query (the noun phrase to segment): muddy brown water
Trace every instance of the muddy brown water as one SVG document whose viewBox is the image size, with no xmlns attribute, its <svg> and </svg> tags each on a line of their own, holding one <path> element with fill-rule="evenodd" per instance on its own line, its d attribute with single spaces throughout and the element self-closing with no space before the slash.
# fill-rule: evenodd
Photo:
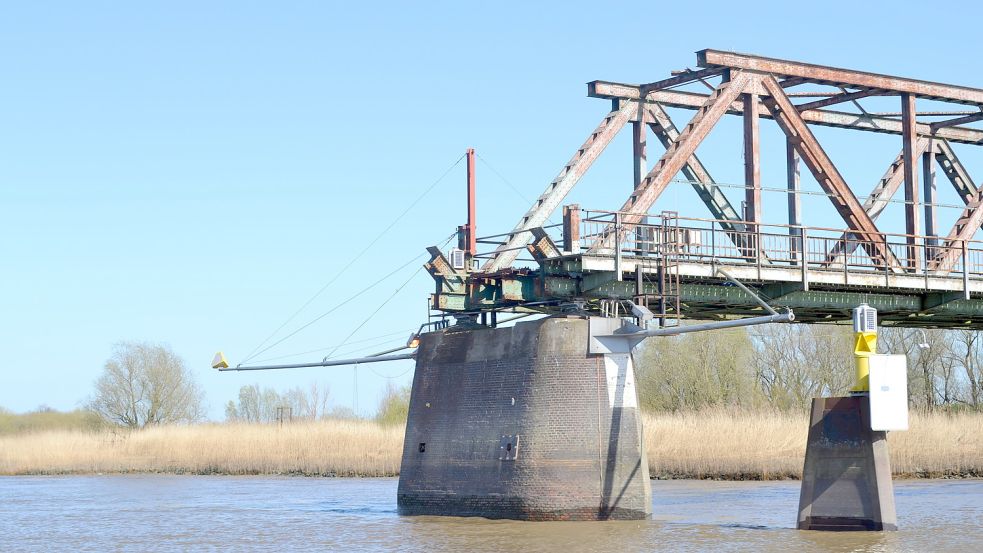
<svg viewBox="0 0 983 553">
<path fill-rule="evenodd" d="M 357 479 L 143 475 L 108 476 L 0 477 L 0 551 L 429 551 L 525 552 L 548 551 L 717 551 L 983 551 L 983 480 L 903 481 L 895 483 L 900 531 L 888 533 L 835 533 L 801 532 L 794 529 L 799 482 L 652 481 L 653 519 L 633 522 L 558 522 L 540 523 L 461 518 L 397 516 L 395 500 L 397 479 Z"/>
</svg>

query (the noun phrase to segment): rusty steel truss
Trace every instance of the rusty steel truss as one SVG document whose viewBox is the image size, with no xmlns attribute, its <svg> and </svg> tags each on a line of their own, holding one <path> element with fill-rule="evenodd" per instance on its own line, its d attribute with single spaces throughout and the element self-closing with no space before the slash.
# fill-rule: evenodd
<svg viewBox="0 0 983 553">
<path fill-rule="evenodd" d="M 775 304 L 793 306 L 801 322 L 847 318 L 853 305 L 864 300 L 880 308 L 884 322 L 917 326 L 983 327 L 983 273 L 974 261 L 983 248 L 972 240 L 983 221 L 983 189 L 974 184 L 950 144 L 983 144 L 983 130 L 969 125 L 983 119 L 983 90 L 966 87 L 715 50 L 697 52 L 698 69 L 675 72 L 670 78 L 639 85 L 599 81 L 588 83 L 588 96 L 612 101 L 612 109 L 509 233 L 500 236 L 495 251 L 483 256 L 469 248 L 467 268 L 453 268 L 436 248 L 427 267 L 438 283 L 432 306 L 451 313 L 514 310 L 558 311 L 571 308 L 606 311 L 605 301 L 656 299 L 663 316 L 719 317 L 752 314 L 761 309 L 749 295 L 727 285 L 717 268 L 735 269 Z M 622 206 L 602 217 L 586 216 L 575 206 L 565 206 L 562 230 L 545 224 L 608 144 L 630 123 L 632 129 L 635 187 Z M 900 135 L 900 152 L 862 203 L 812 132 L 813 125 Z M 697 147 L 726 114 L 743 118 L 745 194 L 742 212 L 732 205 L 696 154 Z M 787 139 L 788 224 L 779 230 L 762 219 L 759 129 L 761 119 L 772 119 Z M 799 165 L 803 164 L 829 198 L 844 225 L 837 229 L 802 226 L 799 200 Z M 649 215 L 651 207 L 680 172 L 693 187 L 711 216 L 701 219 Z M 965 207 L 954 226 L 942 235 L 936 227 L 935 165 L 955 188 Z M 905 232 L 899 236 L 879 230 L 876 220 L 902 186 L 905 203 Z M 898 113 L 871 113 L 859 101 L 874 96 L 897 98 Z M 667 150 L 649 169 L 646 163 L 646 138 L 649 130 Z M 665 108 L 693 109 L 696 113 L 684 127 L 676 127 Z M 956 105 L 951 110 L 918 112 L 916 99 Z M 528 250 L 540 267 L 513 268 L 519 254 Z M 677 308 L 666 299 L 666 272 L 672 273 Z M 676 89 L 693 83 L 707 87 L 706 93 Z M 802 86 L 822 86 L 830 92 L 801 91 Z M 859 112 L 840 111 L 845 103 Z M 706 252 L 704 238 L 715 242 Z"/>
</svg>

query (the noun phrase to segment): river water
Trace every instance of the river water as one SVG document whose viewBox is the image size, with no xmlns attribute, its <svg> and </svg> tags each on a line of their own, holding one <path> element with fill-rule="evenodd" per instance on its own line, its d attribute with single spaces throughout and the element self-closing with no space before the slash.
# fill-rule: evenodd
<svg viewBox="0 0 983 553">
<path fill-rule="evenodd" d="M 983 480 L 897 482 L 895 489 L 900 531 L 885 533 L 837 533 L 803 532 L 794 530 L 799 482 L 762 482 L 652 481 L 654 518 L 635 522 L 523 522 L 441 517 L 399 517 L 395 511 L 396 479 L 356 479 L 143 475 L 117 476 L 0 477 L 0 552 L 32 551 L 429 551 L 527 552 L 548 551 L 784 551 L 983 551 Z"/>
</svg>

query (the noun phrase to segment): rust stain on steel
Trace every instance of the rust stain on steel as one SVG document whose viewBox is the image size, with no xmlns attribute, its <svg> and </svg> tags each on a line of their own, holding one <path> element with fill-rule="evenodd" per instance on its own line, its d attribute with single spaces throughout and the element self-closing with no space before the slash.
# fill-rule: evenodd
<svg viewBox="0 0 983 553">
<path fill-rule="evenodd" d="M 543 224 L 581 177 L 615 136 L 638 110 L 638 104 L 634 102 L 624 102 L 619 110 L 608 113 L 598 126 L 568 162 L 526 214 L 518 222 L 505 244 L 498 249 L 496 255 L 481 268 L 481 272 L 490 273 L 509 267 L 530 239 L 529 229 Z"/>
<path fill-rule="evenodd" d="M 605 237 L 597 242 L 594 247 L 613 247 L 613 242 L 634 228 L 665 188 L 669 182 L 682 168 L 693 154 L 696 148 L 726 111 L 728 106 L 736 99 L 750 81 L 750 77 L 745 74 L 739 74 L 730 81 L 721 84 L 707 99 L 705 103 L 681 133 L 678 139 L 666 152 L 635 190 L 619 211 L 626 212 L 620 232 L 612 234 L 610 229 L 604 233 Z"/>
<path fill-rule="evenodd" d="M 904 152 L 902 151 L 891 164 L 863 204 L 864 210 L 872 220 L 876 220 L 886 207 L 904 180 Z M 844 233 L 840 239 L 844 242 L 839 242 L 826 258 L 825 265 L 834 264 L 843 253 L 845 243 L 847 253 L 851 255 L 858 245 L 857 241 L 849 241 L 850 233 Z M 926 152 L 929 147 L 930 139 L 922 137 L 916 142 L 915 151 L 916 155 Z"/>
<path fill-rule="evenodd" d="M 945 100 L 952 102 L 983 106 L 983 89 L 979 89 L 961 86 L 833 67 L 710 49 L 697 51 L 697 64 L 703 68 L 720 67 L 750 70 L 780 76 L 798 78 L 805 82 L 851 87 L 872 88 L 898 93 L 906 93 L 923 98 Z"/>
<path fill-rule="evenodd" d="M 801 112 L 802 118 L 811 124 L 871 132 L 900 135 L 902 131 L 901 121 L 889 117 L 851 113 L 828 110 L 812 109 Z M 646 97 L 646 101 L 660 104 L 666 107 L 693 109 L 700 107 L 706 100 L 707 94 L 682 91 L 659 90 L 649 93 Z M 916 127 L 918 134 L 935 136 L 959 143 L 976 144 L 983 144 L 983 130 L 973 128 L 953 126 L 933 130 L 929 124 L 919 122 Z M 588 84 L 588 95 L 592 97 L 611 99 L 617 98 L 628 99 L 640 99 L 638 86 L 604 81 L 594 81 Z M 731 115 L 743 115 L 743 102 L 735 102 L 729 108 L 727 113 Z M 763 105 L 758 104 L 759 117 L 772 119 L 772 116 Z"/>
<path fill-rule="evenodd" d="M 891 266 L 898 266 L 897 260 L 885 243 L 884 236 L 878 229 L 873 221 L 867 214 L 837 169 L 818 142 L 775 78 L 771 76 L 765 76 L 760 78 L 762 85 L 772 95 L 764 102 L 774 116 L 779 126 L 792 142 L 824 191 L 831 194 L 834 207 L 851 229 L 857 231 L 857 235 L 872 258 L 877 258 Z"/>
<path fill-rule="evenodd" d="M 903 168 L 905 188 L 905 210 L 906 232 L 906 265 L 908 270 L 912 271 L 921 267 L 920 250 L 917 245 L 915 235 L 919 233 L 920 227 L 919 212 L 918 167 L 918 152 L 916 152 L 916 97 L 906 93 L 901 96 L 902 103 L 903 147 Z"/>
</svg>

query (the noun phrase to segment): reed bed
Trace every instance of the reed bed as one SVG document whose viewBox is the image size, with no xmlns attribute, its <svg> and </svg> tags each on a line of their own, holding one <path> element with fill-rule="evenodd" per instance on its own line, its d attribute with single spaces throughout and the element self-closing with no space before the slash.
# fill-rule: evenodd
<svg viewBox="0 0 983 553">
<path fill-rule="evenodd" d="M 134 431 L 73 432 L 69 431 L 51 431 L 0 437 L 0 474 L 128 473 L 132 472 L 247 475 L 252 474 L 286 474 L 332 476 L 392 476 L 398 474 L 403 438 L 403 427 L 385 426 L 368 421 L 333 420 L 329 421 L 290 423 L 282 426 L 267 424 L 209 424 L 189 426 L 163 426 Z"/>
<path fill-rule="evenodd" d="M 212 424 L 158 427 L 137 431 L 42 431 L 0 436 L 0 474 L 53 474 L 154 472 L 188 474 L 286 474 L 319 476 L 390 476 L 398 474 L 403 437 L 403 426 L 385 426 L 369 421 L 329 420 L 278 425 L 260 424 Z M 644 415 L 645 435 L 650 472 L 654 478 L 785 479 L 801 477 L 808 423 L 805 414 L 713 409 L 696 412 Z M 890 433 L 889 439 L 893 470 L 899 477 L 952 477 L 983 476 L 983 414 L 911 413 L 910 431 Z"/>
<path fill-rule="evenodd" d="M 643 417 L 650 473 L 654 478 L 801 479 L 808 428 L 808 418 L 803 412 L 794 414 L 770 411 L 710 410 L 685 413 L 647 414 Z M 911 412 L 908 431 L 888 433 L 888 438 L 892 469 L 896 476 L 910 478 L 983 477 L 983 413 L 931 413 Z"/>
<path fill-rule="evenodd" d="M 643 421 L 650 473 L 654 478 L 674 478 L 781 479 L 801 477 L 808 426 L 806 415 L 763 411 L 743 411 L 716 409 L 708 409 L 703 411 L 644 415 Z"/>
</svg>

